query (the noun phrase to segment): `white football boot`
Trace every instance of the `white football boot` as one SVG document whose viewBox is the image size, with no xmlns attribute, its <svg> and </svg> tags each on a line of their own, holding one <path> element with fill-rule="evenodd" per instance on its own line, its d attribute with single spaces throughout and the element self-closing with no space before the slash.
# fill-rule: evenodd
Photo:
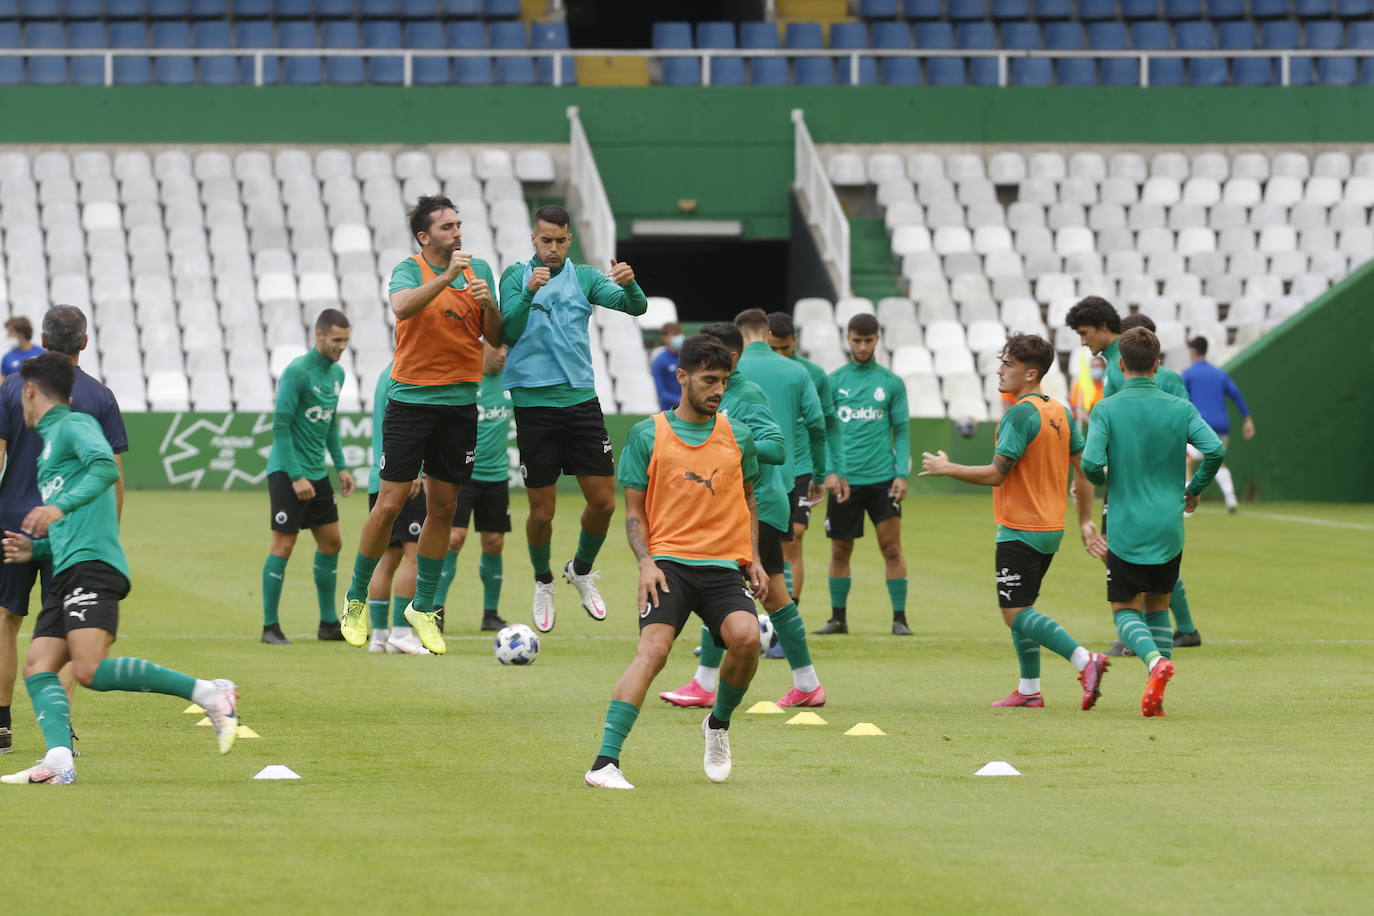
<svg viewBox="0 0 1374 916">
<path fill-rule="evenodd" d="M 535 628 L 542 633 L 550 632 L 554 627 L 556 618 L 555 599 L 556 586 L 554 582 L 544 583 L 535 581 L 532 615 Z"/>
<path fill-rule="evenodd" d="M 710 716 L 702 721 L 702 730 L 705 741 L 704 766 L 705 772 L 709 780 L 716 783 L 722 783 L 728 779 L 732 768 L 732 758 L 727 729 L 713 729 L 709 726 Z"/>
<path fill-rule="evenodd" d="M 578 575 L 573 569 L 573 561 L 569 561 L 563 572 L 565 579 L 577 589 L 582 605 L 591 618 L 598 621 L 605 621 L 607 611 L 597 584 L 599 573 L 594 570 L 585 575 Z"/>
<path fill-rule="evenodd" d="M 622 772 L 615 764 L 607 763 L 599 769 L 593 771 L 589 770 L 584 776 L 584 782 L 588 787 L 615 789 L 634 789 L 635 787 L 627 781 Z"/>
<path fill-rule="evenodd" d="M 390 631 L 385 644 L 385 650 L 390 654 L 431 654 L 429 650 L 425 648 L 419 638 L 410 627 L 394 627 Z"/>
</svg>

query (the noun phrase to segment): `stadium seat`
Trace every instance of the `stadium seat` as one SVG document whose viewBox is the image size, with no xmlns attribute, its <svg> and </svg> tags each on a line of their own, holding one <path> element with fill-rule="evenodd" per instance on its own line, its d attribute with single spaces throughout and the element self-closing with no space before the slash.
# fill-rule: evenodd
<svg viewBox="0 0 1374 916">
<path fill-rule="evenodd" d="M 653 24 L 652 33 L 652 47 L 656 49 L 689 49 L 693 47 L 692 38 L 692 28 L 690 23 L 680 22 L 659 21 Z"/>
<path fill-rule="evenodd" d="M 995 30 L 991 23 L 981 22 L 962 22 L 957 25 L 955 32 L 957 48 L 964 50 L 993 50 L 998 48 Z M 968 58 L 968 82 L 977 85 L 998 85 L 998 68 L 997 59 L 990 57 Z"/>
<path fill-rule="evenodd" d="M 785 46 L 790 49 L 807 50 L 819 50 L 825 47 L 821 23 L 813 22 L 788 22 L 785 28 Z"/>
<path fill-rule="evenodd" d="M 817 86 L 834 84 L 834 68 L 832 60 L 825 58 L 803 58 L 796 59 L 795 66 L 795 81 L 797 85 L 806 85 Z"/>
<path fill-rule="evenodd" d="M 898 14 L 898 0 L 859 0 L 858 7 L 859 16 L 864 19 L 894 19 Z"/>
<path fill-rule="evenodd" d="M 1069 18 L 1072 14 L 1072 5 L 1071 0 L 1033 0 L 1033 13 L 1035 18 L 1039 20 L 1060 19 Z"/>
</svg>

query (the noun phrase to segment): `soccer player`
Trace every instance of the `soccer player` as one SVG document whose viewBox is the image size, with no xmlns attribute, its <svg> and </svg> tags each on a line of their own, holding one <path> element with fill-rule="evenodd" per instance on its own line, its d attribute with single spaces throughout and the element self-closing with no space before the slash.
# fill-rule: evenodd
<svg viewBox="0 0 1374 916">
<path fill-rule="evenodd" d="M 796 352 L 796 332 L 792 316 L 781 311 L 768 314 L 769 343 L 774 352 L 798 362 L 806 369 L 817 392 L 825 425 L 828 460 L 832 466 L 827 471 L 813 467 L 809 450 L 800 426 L 796 429 L 793 444 L 795 478 L 790 496 L 792 540 L 783 542 L 786 584 L 794 602 L 800 603 L 805 577 L 803 547 L 803 539 L 809 525 L 812 508 L 827 490 L 847 498 L 849 488 L 843 463 L 844 453 L 841 443 L 841 430 L 829 377 L 825 370 Z M 824 478 L 819 486 L 813 481 L 816 476 Z"/>
<path fill-rule="evenodd" d="M 1114 307 L 1102 297 L 1088 295 L 1068 310 L 1065 320 L 1066 326 L 1077 333 L 1083 345 L 1088 347 L 1091 353 L 1101 356 L 1105 362 L 1102 397 L 1108 397 L 1118 389 L 1123 381 L 1116 341 L 1122 332 L 1122 320 Z"/>
<path fill-rule="evenodd" d="M 45 348 L 33 344 L 33 325 L 27 317 L 15 316 L 6 321 L 4 327 L 8 335 L 11 348 L 0 360 L 0 376 L 8 376 L 17 372 L 19 365 L 28 358 L 45 352 Z"/>
<path fill-rule="evenodd" d="M 415 594 L 418 541 L 425 520 L 425 500 L 421 481 L 418 477 L 411 485 L 410 495 L 393 525 L 386 551 L 374 570 L 369 585 L 367 603 L 371 629 L 367 650 L 372 653 L 409 654 L 429 654 L 405 619 L 404 614 Z M 374 392 L 372 426 L 372 465 L 369 476 L 369 513 L 374 508 L 381 485 L 380 469 L 385 409 L 394 381 L 391 377 L 392 366 L 388 364 L 379 375 Z M 391 610 L 388 628 L 388 604 Z"/>
<path fill-rule="evenodd" d="M 718 412 L 749 427 L 760 466 L 760 477 L 754 488 L 759 522 L 758 559 L 770 583 L 762 605 L 769 614 L 782 652 L 792 670 L 793 685 L 777 706 L 823 706 L 827 696 L 819 681 L 809 651 L 804 623 L 786 588 L 782 548 L 790 534 L 788 496 L 790 477 L 785 482 L 780 469 L 787 456 L 788 445 L 773 415 L 770 403 L 762 388 L 735 369 L 730 373 Z M 698 668 L 692 680 L 680 689 L 660 693 L 660 698 L 677 706 L 711 707 L 715 702 L 722 652 L 707 628 L 703 627 Z M 737 367 L 744 344 L 738 327 L 722 321 L 702 327 L 701 334 L 718 340 L 731 352 L 732 365 Z"/>
<path fill-rule="evenodd" d="M 484 376 L 479 386 L 477 453 L 471 480 L 460 490 L 439 595 L 445 595 L 455 575 L 457 558 L 467 538 L 470 520 L 474 522 L 480 538 L 479 576 L 483 590 L 481 631 L 499 631 L 507 625 L 498 613 L 503 577 L 503 552 L 505 536 L 510 530 L 509 463 L 507 447 L 512 416 L 510 392 L 503 390 L 503 372 L 507 354 L 506 346 L 496 347 L 484 344 Z"/>
<path fill-rule="evenodd" d="M 903 380 L 874 360 L 880 329 L 875 315 L 864 313 L 851 318 L 847 330 L 851 361 L 830 374 L 842 436 L 849 487 L 847 498 L 832 492 L 829 497 L 825 527 L 832 546 L 829 572 L 832 618 L 817 634 L 847 633 L 847 601 L 851 583 L 850 564 L 854 540 L 863 536 L 863 519 L 865 512 L 873 524 L 885 568 L 885 576 L 893 613 L 892 633 L 899 636 L 912 635 L 905 613 L 908 587 L 907 568 L 901 544 L 901 504 L 907 495 L 910 460 L 907 393 Z"/>
<path fill-rule="evenodd" d="M 1230 418 L 1224 400 L 1229 397 L 1243 417 L 1242 433 L 1245 439 L 1250 440 L 1255 434 L 1255 424 L 1241 392 L 1225 371 L 1207 361 L 1208 343 L 1206 338 L 1198 336 L 1188 342 L 1192 364 L 1182 374 L 1188 398 L 1198 409 L 1204 419 L 1225 444 L 1229 445 Z M 1237 512 L 1237 500 L 1231 471 L 1223 464 L 1216 473 L 1216 481 L 1222 490 L 1228 514 Z M 1198 462 L 1200 456 L 1189 452 L 1190 463 Z"/>
<path fill-rule="evenodd" d="M 290 644 L 279 624 L 279 607 L 285 571 L 301 528 L 309 528 L 316 544 L 313 569 L 319 615 L 318 640 L 332 641 L 343 640 L 335 608 L 338 555 L 342 547 L 337 507 L 324 458 L 327 451 L 338 473 L 341 497 L 350 496 L 356 484 L 345 466 L 339 433 L 337 405 L 345 375 L 339 361 L 350 340 L 349 320 L 337 309 L 324 309 L 315 322 L 315 348 L 288 364 L 279 381 L 273 421 L 273 441 L 267 468 L 271 518 L 272 543 L 263 568 L 263 627 L 260 642 L 277 645 Z"/>
<path fill-rule="evenodd" d="M 23 420 L 45 442 L 37 463 L 37 480 L 45 504 L 35 507 L 22 522 L 23 533 L 7 530 L 2 544 L 6 563 L 52 559 L 53 585 L 43 604 L 24 665 L 25 684 L 48 749 L 39 764 L 0 779 L 7 784 L 70 784 L 76 781 L 70 724 L 70 704 L 57 673 L 70 660 L 79 683 L 93 690 L 163 693 L 198 703 L 211 719 L 221 754 L 231 750 L 237 734 L 237 688 L 230 680 L 200 680 L 135 657 L 107 658 L 116 635 L 120 601 L 129 591 L 128 567 L 119 539 L 114 483 L 121 473 L 97 420 L 68 407 L 76 374 L 69 355 L 47 352 L 21 364 Z"/>
<path fill-rule="evenodd" d="M 572 264 L 567 255 L 572 241 L 571 218 L 563 207 L 545 206 L 534 212 L 533 259 L 507 267 L 501 281 L 502 312 L 509 349 L 504 384 L 511 393 L 521 465 L 530 508 L 526 524 L 527 544 L 535 579 L 532 613 L 535 626 L 541 633 L 551 631 L 556 621 L 555 586 L 550 564 L 552 524 L 556 508 L 558 478 L 563 474 L 574 474 L 586 500 L 576 554 L 563 568 L 564 578 L 578 590 L 583 608 L 595 621 L 605 620 L 606 610 L 592 566 L 606 536 L 615 505 L 612 448 L 596 394 L 588 327 L 595 305 L 637 316 L 647 311 L 647 300 L 629 264 L 612 260 L 609 276 L 590 266 Z"/>
<path fill-rule="evenodd" d="M 676 322 L 667 322 L 661 330 L 663 348 L 653 357 L 650 368 L 661 410 L 671 410 L 681 399 L 681 390 L 676 378 L 678 354 L 684 338 L 680 325 Z"/>
<path fill-rule="evenodd" d="M 999 392 L 1014 394 L 1014 405 L 1003 415 L 995 435 L 995 451 L 991 464 L 975 467 L 952 463 L 944 451 L 924 452 L 922 476 L 943 476 L 994 488 L 994 516 L 997 522 L 995 567 L 996 587 L 1004 621 L 1009 627 L 1021 671 L 1017 690 L 991 706 L 1039 708 L 1045 706 L 1040 687 L 1040 649 L 1041 645 L 1066 658 L 1078 672 L 1082 688 L 1081 709 L 1091 709 L 1100 694 L 1101 679 L 1111 663 L 1103 653 L 1090 653 L 1054 620 L 1035 609 L 1041 585 L 1062 540 L 1071 466 L 1080 472 L 1072 480 L 1083 541 L 1098 537 L 1091 521 L 1093 489 L 1079 468 L 1084 442 L 1069 410 L 1042 392 L 1041 381 L 1056 357 L 1050 342 L 1036 335 L 1019 334 L 1008 337 L 998 368 Z"/>
<path fill-rule="evenodd" d="M 88 341 L 86 318 L 80 309 L 65 304 L 49 308 L 42 321 L 42 342 L 46 351 L 64 354 L 74 366 L 71 406 L 74 411 L 95 417 L 113 453 L 119 476 L 115 482 L 116 515 L 122 515 L 123 493 L 122 453 L 128 451 L 128 439 L 120 409 L 113 392 L 80 369 L 77 362 Z M 16 372 L 0 386 L 0 457 L 4 462 L 4 473 L 0 480 L 0 530 L 18 530 L 29 513 L 42 503 L 36 476 L 38 455 L 42 448 L 42 439 L 25 425 L 22 404 L 23 378 Z M 41 580 L 44 599 L 49 595 L 52 572 L 50 560 L 0 565 L 0 754 L 9 752 L 12 745 L 11 705 L 18 666 L 18 633 L 24 617 L 28 615 L 30 594 L 36 580 Z M 58 672 L 69 693 L 75 688 L 69 667 Z"/>
<path fill-rule="evenodd" d="M 382 429 L 381 489 L 362 529 L 341 630 L 349 644 L 360 648 L 369 640 L 365 601 L 373 571 L 387 548 L 392 529 L 423 466 L 426 514 L 418 541 L 416 595 L 404 615 L 425 648 L 436 655 L 447 652 L 433 599 L 442 572 L 459 486 L 469 479 L 476 448 L 476 397 L 482 369 L 482 339 L 499 340 L 503 321 L 493 293 L 492 272 L 485 261 L 461 250 L 461 220 L 453 203 L 443 196 L 420 197 L 407 218 L 421 252 L 397 264 L 390 280 L 390 303 L 397 322 L 392 378 Z"/>
<path fill-rule="evenodd" d="M 1144 327 L 1127 330 L 1117 341 L 1124 380 L 1120 392 L 1103 400 L 1095 410 L 1081 462 L 1083 472 L 1092 482 L 1109 484 L 1107 575 L 1107 593 L 1120 639 L 1148 666 L 1149 674 L 1141 705 L 1144 717 L 1161 714 L 1164 691 L 1175 670 L 1170 660 L 1173 644 L 1168 609 L 1181 562 L 1184 537 L 1182 510 L 1195 506 L 1200 492 L 1209 484 L 1224 456 L 1224 446 L 1190 403 L 1163 393 L 1152 379 L 1160 361 L 1158 338 Z M 1205 456 L 1201 466 L 1181 493 L 1178 486 L 1186 444 L 1192 444 Z"/>
<path fill-rule="evenodd" d="M 677 374 L 684 396 L 677 408 L 646 418 L 632 428 L 620 461 L 620 482 L 624 488 L 627 537 L 639 567 L 638 596 L 640 638 L 635 658 L 613 689 L 598 755 L 583 780 L 596 788 L 633 789 L 619 767 L 621 749 L 637 717 L 650 684 L 664 666 L 675 637 L 695 611 L 725 652 L 714 709 L 702 722 L 705 773 L 712 782 L 725 782 L 733 766 L 728 735 L 732 715 L 749 687 L 758 663 L 760 634 L 753 601 L 764 598 L 769 584 L 758 558 L 758 513 L 753 490 L 760 473 L 753 438 L 746 424 L 718 413 L 733 362 L 727 348 L 714 340 L 698 334 L 684 341 Z"/>
</svg>

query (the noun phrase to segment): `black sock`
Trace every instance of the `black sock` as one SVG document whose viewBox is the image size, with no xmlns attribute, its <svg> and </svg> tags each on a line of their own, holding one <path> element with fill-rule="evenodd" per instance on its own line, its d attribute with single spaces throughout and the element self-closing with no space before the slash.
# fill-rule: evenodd
<svg viewBox="0 0 1374 916">
<path fill-rule="evenodd" d="M 591 564 L 574 557 L 572 564 L 573 571 L 575 575 L 582 576 L 589 574 L 592 570 Z"/>
<path fill-rule="evenodd" d="M 800 598 L 796 596 L 789 596 L 792 602 L 799 607 L 800 602 Z"/>
<path fill-rule="evenodd" d="M 598 770 L 608 764 L 614 765 L 618 767 L 619 760 L 616 758 L 608 757 L 603 755 L 597 757 L 591 769 L 594 771 Z"/>
<path fill-rule="evenodd" d="M 12 724 L 11 719 L 11 707 L 7 705 L 5 706 L 0 706 L 0 728 L 10 728 Z"/>
<path fill-rule="evenodd" d="M 847 607 L 836 607 L 832 606 L 832 619 L 841 622 L 846 622 Z"/>
<path fill-rule="evenodd" d="M 497 610 L 493 609 L 487 609 L 483 611 L 483 615 L 484 619 L 492 619 L 498 616 Z"/>
<path fill-rule="evenodd" d="M 719 729 L 728 730 L 730 726 L 730 722 L 726 720 L 720 720 L 713 714 L 711 714 L 708 719 L 708 727 L 712 729 Z"/>
<path fill-rule="evenodd" d="M 537 573 L 535 576 L 536 581 L 545 584 L 553 583 L 553 576 L 551 572 L 546 572 L 544 573 Z"/>
<path fill-rule="evenodd" d="M 906 623 L 906 613 L 903 611 L 899 612 L 893 612 L 893 618 L 894 622 L 899 622 Z"/>
</svg>

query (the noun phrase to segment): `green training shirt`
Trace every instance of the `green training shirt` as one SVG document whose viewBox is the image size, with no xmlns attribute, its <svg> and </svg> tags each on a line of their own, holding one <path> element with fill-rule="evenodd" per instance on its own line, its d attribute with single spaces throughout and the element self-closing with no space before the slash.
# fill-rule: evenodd
<svg viewBox="0 0 1374 916">
<path fill-rule="evenodd" d="M 484 375 L 478 387 L 477 411 L 478 417 L 476 454 L 472 480 L 480 482 L 498 482 L 508 480 L 510 464 L 508 453 L 509 432 L 513 415 L 511 393 L 503 390 L 503 372 L 492 375 Z"/>
<path fill-rule="evenodd" d="M 118 520 L 114 485 L 120 476 L 113 452 L 96 418 L 83 413 L 75 413 L 65 405 L 56 405 L 43 415 L 35 429 L 44 442 L 37 464 L 37 483 L 44 504 L 61 509 L 65 515 L 50 526 L 47 538 L 34 541 L 34 558 L 51 557 L 54 573 L 60 573 L 78 562 L 103 561 L 128 577 L 129 569 L 119 541 Z"/>
<path fill-rule="evenodd" d="M 1156 385 L 1165 393 L 1185 400 L 1189 400 L 1186 386 L 1180 374 L 1161 365 L 1154 376 Z"/>
<path fill-rule="evenodd" d="M 783 486 L 780 468 L 786 456 L 787 450 L 780 428 L 777 424 L 766 396 L 761 388 L 736 370 L 729 377 L 719 411 L 733 421 L 741 420 L 748 426 L 752 435 L 760 468 L 759 478 L 755 485 L 755 497 L 760 521 L 785 534 L 788 530 L 790 515 L 789 496 L 792 486 Z"/>
<path fill-rule="evenodd" d="M 575 264 L 575 274 L 582 293 L 593 306 L 601 306 L 636 316 L 647 312 L 647 298 L 636 281 L 628 287 L 621 287 L 596 268 L 585 264 Z M 513 345 L 524 333 L 535 294 L 529 290 L 523 279 L 525 261 L 511 265 L 504 271 L 501 280 L 501 309 L 504 321 L 503 335 L 506 344 Z M 566 383 L 542 387 L 511 389 L 513 405 L 523 407 L 565 407 L 583 403 L 597 396 L 594 388 L 574 388 Z M 557 276 L 567 265 L 567 261 L 551 276 Z"/>
<path fill-rule="evenodd" d="M 1186 489 L 1198 494 L 1210 484 L 1226 453 L 1221 441 L 1191 403 L 1164 393 L 1149 377 L 1128 378 L 1118 393 L 1096 405 L 1081 462 L 1084 473 L 1093 483 L 1108 485 L 1107 529 L 1110 550 L 1123 560 L 1140 565 L 1157 565 L 1171 561 L 1184 547 L 1184 491 L 1177 484 L 1186 474 L 1185 444 L 1191 444 L 1205 456 Z"/>
<path fill-rule="evenodd" d="M 1003 414 L 997 430 L 995 453 L 1019 462 L 1029 443 L 1035 440 L 1041 430 L 1041 414 L 1027 399 L 1036 397 L 1049 401 L 1048 395 L 1034 393 L 1019 400 Z M 997 525 L 996 542 L 1019 541 L 1043 554 L 1055 554 L 1062 544 L 1063 530 L 1047 531 L 1033 531 Z M 1084 451 L 1085 441 L 1072 417 L 1071 411 L 1065 406 L 1064 411 L 1067 427 L 1070 431 L 1070 456 L 1077 455 Z M 1066 490 L 1069 482 L 1066 478 L 1065 483 Z"/>
<path fill-rule="evenodd" d="M 796 442 L 803 436 L 809 444 L 813 466 L 824 468 L 827 463 L 824 419 L 816 389 L 804 367 L 792 360 L 775 353 L 765 342 L 757 341 L 746 345 L 738 361 L 737 371 L 760 387 L 770 404 L 774 418 L 782 432 L 788 453 L 787 460 L 780 466 L 783 481 L 794 481 L 796 476 Z"/>
<path fill-rule="evenodd" d="M 849 484 L 854 485 L 872 485 L 907 476 L 910 470 L 909 417 L 906 388 L 901 378 L 873 360 L 861 364 L 851 361 L 830 374 L 831 387 L 835 397 L 837 417 L 841 425 L 841 439 Z"/>
<path fill-rule="evenodd" d="M 790 357 L 806 369 L 816 390 L 824 420 L 826 437 L 826 452 L 829 468 L 815 468 L 809 448 L 809 437 L 803 424 L 798 424 L 794 432 L 793 449 L 795 475 L 818 474 L 823 477 L 831 472 L 845 478 L 846 473 L 843 463 L 843 449 L 841 445 L 841 427 L 836 414 L 836 404 L 828 375 L 823 368 L 795 353 Z"/>
<path fill-rule="evenodd" d="M 1119 364 L 1120 356 L 1118 338 L 1114 338 L 1100 353 L 1105 362 L 1102 397 L 1104 399 L 1119 390 L 1124 380 L 1124 376 Z"/>
<path fill-rule="evenodd" d="M 477 383 L 461 382 L 445 385 L 414 385 L 397 382 L 392 390 L 389 397 L 401 402 L 419 404 L 448 405 L 466 405 L 475 403 L 477 394 Z M 404 290 L 418 288 L 424 283 L 420 266 L 409 256 L 393 268 L 389 285 L 389 295 Z M 470 266 L 475 275 L 486 282 L 495 300 L 497 296 L 497 287 L 490 265 L 484 259 L 473 257 Z M 454 290 L 464 290 L 467 286 L 467 280 L 461 272 L 448 286 Z M 442 274 L 447 268 L 428 264 L 435 274 Z"/>
<path fill-rule="evenodd" d="M 267 469 L 269 473 L 283 471 L 293 481 L 304 478 L 313 481 L 327 476 L 326 449 L 338 470 L 345 469 L 338 427 L 337 406 L 344 377 L 343 367 L 313 349 L 289 364 L 279 380 L 273 423 L 273 441 Z"/>
<path fill-rule="evenodd" d="M 387 401 L 393 386 L 397 384 L 391 377 L 392 364 L 389 363 L 379 374 L 374 391 L 371 431 L 371 465 L 368 489 L 369 494 L 379 494 L 381 481 L 380 469 L 383 441 L 383 427 Z"/>
<path fill-rule="evenodd" d="M 622 487 L 647 491 L 649 462 L 654 448 L 655 432 L 654 417 L 650 416 L 632 426 L 618 464 L 618 480 Z M 747 424 L 737 418 L 727 417 L 737 444 L 742 452 L 741 465 L 744 480 L 757 488 L 760 475 L 760 467 L 752 434 Z M 714 419 L 703 423 L 693 423 L 680 419 L 672 409 L 665 412 L 668 423 L 676 435 L 689 445 L 697 446 L 707 441 L 714 428 Z M 735 563 L 721 559 L 689 559 L 663 555 L 654 555 L 653 560 L 668 560 L 686 565 L 699 566 L 717 566 L 732 569 L 738 568 Z"/>
</svg>

